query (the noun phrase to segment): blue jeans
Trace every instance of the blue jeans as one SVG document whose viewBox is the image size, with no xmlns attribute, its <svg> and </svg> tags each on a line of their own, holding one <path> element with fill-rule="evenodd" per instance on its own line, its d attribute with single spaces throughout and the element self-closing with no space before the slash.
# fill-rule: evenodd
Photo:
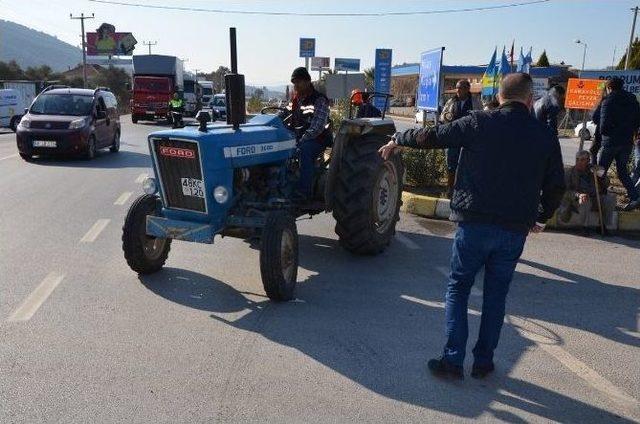
<svg viewBox="0 0 640 424">
<path fill-rule="evenodd" d="M 461 150 L 461 148 L 457 147 L 459 148 L 450 148 L 446 149 L 447 170 L 450 172 L 456 172 L 457 167 Z"/>
<path fill-rule="evenodd" d="M 631 144 L 621 146 L 603 146 L 600 154 L 599 163 L 605 170 L 606 173 L 614 160 L 615 160 L 618 177 L 627 191 L 629 198 L 633 201 L 638 200 L 639 196 L 638 192 L 635 187 L 629 174 L 627 168 L 631 153 L 633 148 Z"/>
<path fill-rule="evenodd" d="M 319 155 L 325 150 L 325 146 L 315 139 L 313 140 L 308 140 L 303 142 L 299 145 L 300 159 L 300 177 L 297 188 L 299 192 L 308 197 L 310 197 L 313 193 L 313 179 L 315 164 L 315 162 Z"/>
<path fill-rule="evenodd" d="M 634 162 L 632 180 L 636 188 L 636 190 L 640 190 L 640 141 L 635 141 L 634 146 Z"/>
<path fill-rule="evenodd" d="M 522 253 L 526 239 L 526 234 L 507 230 L 498 225 L 467 223 L 461 222 L 458 227 L 454 239 L 445 308 L 447 340 L 443 356 L 447 361 L 455 365 L 462 366 L 464 361 L 468 336 L 467 306 L 469 294 L 477 273 L 483 266 L 485 269 L 482 314 L 478 339 L 473 351 L 476 365 L 490 365 L 493 360 L 493 353 L 498 343 L 505 313 L 505 301 L 516 265 Z"/>
</svg>

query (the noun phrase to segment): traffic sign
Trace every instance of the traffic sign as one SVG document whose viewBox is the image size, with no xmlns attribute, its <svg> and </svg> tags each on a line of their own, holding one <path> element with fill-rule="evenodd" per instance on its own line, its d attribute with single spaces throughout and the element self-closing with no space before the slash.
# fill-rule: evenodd
<svg viewBox="0 0 640 424">
<path fill-rule="evenodd" d="M 315 57 L 315 38 L 300 38 L 300 46 L 299 57 L 305 57 L 303 58 L 311 57 Z"/>
<path fill-rule="evenodd" d="M 419 84 L 417 99 L 417 108 L 429 111 L 438 111 L 440 91 L 440 79 L 443 53 L 444 47 L 435 49 L 421 53 Z"/>
<path fill-rule="evenodd" d="M 606 84 L 606 80 L 589 79 L 569 78 L 567 88 L 565 99 L 565 108 L 570 109 L 590 110 L 595 108 L 601 99 L 604 88 Z"/>
<path fill-rule="evenodd" d="M 376 49 L 374 79 L 374 92 L 389 93 L 391 86 L 392 49 Z M 373 97 L 373 105 L 377 108 L 382 110 L 387 102 L 385 97 Z"/>
<path fill-rule="evenodd" d="M 336 58 L 334 67 L 336 71 L 359 72 L 360 68 L 360 59 L 348 58 Z"/>
</svg>

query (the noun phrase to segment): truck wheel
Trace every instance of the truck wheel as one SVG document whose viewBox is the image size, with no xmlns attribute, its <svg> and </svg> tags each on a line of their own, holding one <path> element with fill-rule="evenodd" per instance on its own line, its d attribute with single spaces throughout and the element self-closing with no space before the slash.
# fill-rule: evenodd
<svg viewBox="0 0 640 424">
<path fill-rule="evenodd" d="M 120 131 L 116 131 L 116 132 L 114 135 L 114 139 L 112 144 L 110 147 L 110 151 L 114 153 L 115 153 L 119 152 L 120 148 Z"/>
<path fill-rule="evenodd" d="M 146 219 L 147 215 L 156 215 L 159 207 L 160 200 L 157 196 L 145 194 L 136 199 L 129 209 L 123 227 L 122 243 L 125 259 L 132 270 L 140 274 L 150 274 L 159 271 L 164 265 L 167 259 L 170 249 L 171 239 L 158 238 L 146 235 Z"/>
<path fill-rule="evenodd" d="M 377 150 L 384 144 L 384 140 L 366 137 L 352 139 L 343 146 L 342 159 L 334 196 L 333 215 L 336 220 L 335 232 L 339 237 L 341 245 L 352 253 L 369 255 L 381 253 L 389 244 L 395 233 L 395 227 L 398 220 L 401 201 L 403 166 L 400 155 L 393 155 L 388 161 L 383 161 Z"/>
<path fill-rule="evenodd" d="M 19 123 L 22 117 L 22 116 L 17 115 L 12 118 L 9 125 L 9 128 L 15 133 L 17 130 L 18 123 Z"/>
<path fill-rule="evenodd" d="M 133 124 L 137 124 L 138 120 L 138 117 L 137 116 L 132 114 L 132 118 L 131 116 L 132 122 Z"/>
<path fill-rule="evenodd" d="M 298 236 L 294 218 L 289 214 L 282 212 L 274 212 L 267 216 L 266 224 L 262 232 L 260 251 L 260 268 L 262 280 L 266 294 L 272 301 L 287 301 L 293 299 L 296 285 L 298 265 Z"/>
</svg>

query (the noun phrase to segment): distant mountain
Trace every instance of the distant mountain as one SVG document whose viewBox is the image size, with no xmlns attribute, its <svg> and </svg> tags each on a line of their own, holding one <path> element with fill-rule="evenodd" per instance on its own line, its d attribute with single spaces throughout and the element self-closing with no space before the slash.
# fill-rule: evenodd
<svg viewBox="0 0 640 424">
<path fill-rule="evenodd" d="M 50 35 L 10 21 L 0 20 L 0 61 L 8 62 L 14 60 L 24 69 L 31 66 L 49 65 L 56 72 L 65 71 L 78 65 L 82 60 L 82 50 Z"/>
</svg>

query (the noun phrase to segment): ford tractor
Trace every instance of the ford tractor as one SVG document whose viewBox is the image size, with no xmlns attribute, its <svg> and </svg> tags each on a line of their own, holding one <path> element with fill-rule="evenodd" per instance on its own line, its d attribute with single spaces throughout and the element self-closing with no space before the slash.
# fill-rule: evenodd
<svg viewBox="0 0 640 424">
<path fill-rule="evenodd" d="M 370 255 L 382 252 L 392 240 L 399 215 L 403 167 L 398 154 L 384 162 L 377 151 L 395 132 L 394 121 L 384 118 L 352 119 L 344 119 L 337 129 L 332 148 L 316 161 L 313 200 L 302 202 L 295 200 L 295 189 L 299 176 L 299 161 L 296 143 L 296 128 L 292 128 L 289 110 L 271 106 L 245 123 L 244 76 L 236 73 L 235 30 L 231 28 L 231 72 L 225 79 L 227 98 L 227 125 L 212 125 L 205 111 L 199 114 L 199 126 L 155 132 L 147 136 L 154 175 L 143 182 L 144 194 L 133 202 L 125 219 L 122 238 L 124 255 L 131 269 L 140 274 L 152 274 L 162 269 L 174 240 L 213 244 L 215 235 L 237 237 L 259 246 L 261 279 L 267 296 L 276 302 L 294 299 L 298 265 L 298 240 L 296 218 L 331 211 L 336 222 L 335 231 L 343 248 L 355 254 Z"/>
</svg>

